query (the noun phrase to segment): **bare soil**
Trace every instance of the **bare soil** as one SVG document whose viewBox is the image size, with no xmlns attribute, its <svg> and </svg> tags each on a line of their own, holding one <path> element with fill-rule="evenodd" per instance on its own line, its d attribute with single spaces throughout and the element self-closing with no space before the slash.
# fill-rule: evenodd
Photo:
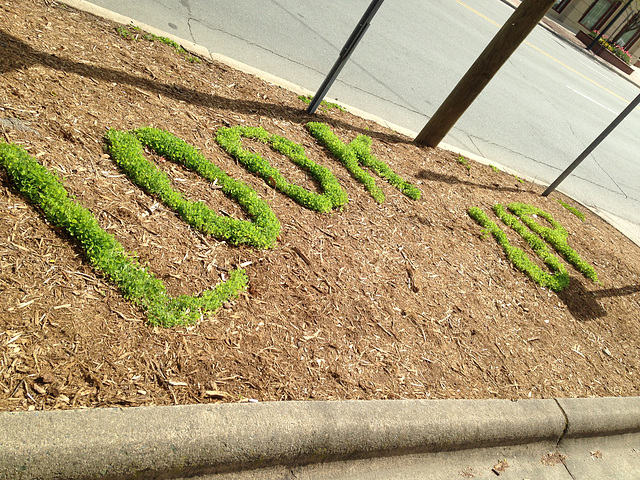
<svg viewBox="0 0 640 480">
<path fill-rule="evenodd" d="M 195 326 L 166 329 L 149 326 L 142 311 L 123 298 L 117 287 L 92 269 L 73 240 L 47 223 L 40 211 L 19 194 L 1 168 L 0 217 L 0 410 L 14 410 L 316 399 L 533 398 L 639 395 L 640 327 L 640 249 L 597 216 L 558 193 L 543 199 L 541 188 L 471 161 L 469 170 L 449 151 L 415 147 L 409 138 L 335 108 L 310 117 L 295 94 L 219 63 L 192 63 L 161 42 L 144 40 L 141 31 L 126 39 L 116 31 L 117 25 L 48 0 L 1 0 L 0 9 L 0 139 L 20 145 L 62 179 L 67 190 L 99 219 L 99 223 L 166 284 L 170 294 L 197 294 L 223 280 L 229 269 L 246 263 L 251 287 L 237 299 Z M 104 152 L 103 137 L 108 128 L 127 130 L 147 125 L 165 129 L 199 148 L 206 157 L 234 177 L 251 185 L 272 207 L 283 226 L 277 247 L 268 250 L 234 247 L 196 232 L 165 206 L 133 185 Z M 490 207 L 515 201 L 529 203 L 549 212 L 569 230 L 569 244 L 596 269 L 601 285 L 585 279 L 568 264 L 572 284 L 559 294 L 540 287 L 512 266 L 501 249 L 467 214 L 468 207 L 479 206 L 495 220 Z M 306 210 L 242 168 L 214 142 L 216 130 L 229 125 L 259 126 L 303 145 L 309 157 L 332 170 L 350 196 L 346 208 L 326 215 Z M 413 202 L 381 179 L 377 181 L 388 198 L 379 205 L 304 128 L 308 121 L 325 121 L 345 143 L 364 133 L 373 139 L 372 152 L 423 191 L 422 199 Z M 205 180 L 176 164 L 154 158 L 181 192 L 229 215 L 245 219 L 240 209 Z M 313 182 L 284 157 L 255 142 L 244 141 L 298 183 L 315 189 Z M 519 236 L 503 225 L 511 242 L 536 257 Z M 587 215 L 584 222 L 559 204 L 560 198 Z"/>
</svg>

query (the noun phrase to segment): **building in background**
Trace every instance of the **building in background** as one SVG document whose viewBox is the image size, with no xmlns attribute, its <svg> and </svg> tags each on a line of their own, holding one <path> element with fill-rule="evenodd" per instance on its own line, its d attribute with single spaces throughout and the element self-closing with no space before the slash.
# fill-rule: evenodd
<svg viewBox="0 0 640 480">
<path fill-rule="evenodd" d="M 585 34 L 596 35 L 592 32 L 600 33 L 614 18 L 614 23 L 605 33 L 602 48 L 610 51 L 619 58 L 625 60 L 625 55 L 629 55 L 629 63 L 640 65 L 640 0 L 625 1 L 615 0 L 558 0 L 549 12 L 547 16 L 573 32 L 584 42 L 589 43 L 589 38 L 585 39 Z M 597 50 L 599 46 L 594 46 L 593 51 Z"/>
</svg>

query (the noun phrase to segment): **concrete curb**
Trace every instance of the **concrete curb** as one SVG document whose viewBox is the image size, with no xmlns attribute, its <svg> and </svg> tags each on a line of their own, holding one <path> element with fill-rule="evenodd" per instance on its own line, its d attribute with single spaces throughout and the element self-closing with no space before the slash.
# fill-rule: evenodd
<svg viewBox="0 0 640 480">
<path fill-rule="evenodd" d="M 293 466 L 370 458 L 530 444 L 544 442 L 552 449 L 565 437 L 576 438 L 617 435 L 640 432 L 640 397 L 624 398 L 521 400 L 417 400 L 395 401 L 293 402 L 271 402 L 255 404 L 227 404 L 115 409 L 95 409 L 43 412 L 0 412 L 1 447 L 0 452 L 0 479 L 159 478 L 166 478 L 240 471 L 284 465 Z"/>
</svg>

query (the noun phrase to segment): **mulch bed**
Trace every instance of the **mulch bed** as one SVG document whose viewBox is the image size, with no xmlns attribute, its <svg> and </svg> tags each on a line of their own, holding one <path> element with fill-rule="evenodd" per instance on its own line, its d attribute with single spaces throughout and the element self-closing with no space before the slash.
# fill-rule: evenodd
<svg viewBox="0 0 640 480">
<path fill-rule="evenodd" d="M 229 270 L 245 263 L 250 285 L 246 292 L 197 325 L 167 329 L 148 326 L 144 312 L 123 298 L 117 287 L 91 268 L 79 247 L 64 232 L 50 226 L 39 211 L 19 194 L 0 168 L 0 410 L 182 404 L 247 401 L 430 398 L 532 398 L 637 395 L 640 336 L 640 249 L 601 219 L 560 194 L 541 198 L 542 188 L 473 162 L 468 170 L 451 151 L 415 147 L 408 138 L 335 108 L 310 116 L 296 94 L 218 63 L 192 63 L 165 43 L 145 40 L 139 31 L 124 39 L 114 24 L 51 1 L 7 0 L 0 2 L 0 139 L 21 146 L 60 177 L 71 195 L 94 214 L 102 226 L 166 284 L 169 293 L 195 295 L 225 279 Z M 283 226 L 277 246 L 267 250 L 231 246 L 195 231 L 164 205 L 131 183 L 104 151 L 104 134 L 110 128 L 128 130 L 149 125 L 164 129 L 187 141 L 228 174 L 251 185 L 270 205 Z M 474 205 L 490 213 L 494 203 L 527 202 L 552 214 L 569 232 L 569 244 L 597 270 L 601 285 L 585 279 L 568 264 L 571 284 L 559 294 L 540 287 L 512 266 L 499 246 L 466 213 Z M 309 157 L 332 170 L 350 197 L 345 209 L 320 215 L 300 206 L 245 169 L 215 143 L 215 132 L 223 126 L 258 126 L 303 145 Z M 423 191 L 421 200 L 411 200 L 379 178 L 387 200 L 379 205 L 303 127 L 309 121 L 326 122 L 345 144 L 361 133 L 372 137 L 372 152 Z M 204 179 L 174 163 L 149 155 L 184 195 L 234 218 L 246 218 L 243 211 Z M 314 190 L 314 182 L 286 158 L 258 142 L 245 139 L 244 145 L 275 164 L 289 180 Z M 512 242 L 542 264 L 519 236 L 500 223 Z M 580 209 L 587 216 L 584 222 L 559 204 L 558 198 Z"/>
</svg>

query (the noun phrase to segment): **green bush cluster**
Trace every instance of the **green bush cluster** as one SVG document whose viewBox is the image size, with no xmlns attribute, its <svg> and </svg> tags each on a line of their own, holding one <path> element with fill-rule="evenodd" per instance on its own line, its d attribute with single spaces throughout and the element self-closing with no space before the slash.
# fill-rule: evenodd
<svg viewBox="0 0 640 480">
<path fill-rule="evenodd" d="M 507 209 L 515 215 L 509 215 L 502 205 L 498 204 L 493 207 L 494 213 L 507 225 L 524 238 L 538 256 L 549 268 L 555 274 L 551 275 L 542 270 L 530 260 L 522 250 L 509 244 L 507 236 L 481 209 L 474 207 L 468 209 L 468 214 L 480 225 L 493 235 L 496 240 L 503 248 L 510 261 L 520 270 L 542 286 L 550 288 L 555 291 L 561 291 L 569 284 L 570 278 L 565 267 L 556 256 L 551 253 L 545 241 L 559 254 L 587 278 L 598 283 L 597 274 L 592 266 L 585 261 L 568 245 L 567 240 L 568 233 L 550 214 L 538 208 L 528 204 L 515 202 L 508 205 Z M 540 225 L 534 218 L 541 217 L 550 223 L 551 227 Z"/>
<path fill-rule="evenodd" d="M 580 257 L 577 252 L 570 247 L 567 242 L 568 232 L 548 213 L 538 208 L 528 204 L 515 202 L 508 205 L 507 208 L 513 213 L 518 216 L 526 226 L 545 240 L 584 276 L 594 282 L 598 282 L 597 274 L 594 268 Z M 551 227 L 541 226 L 533 217 L 534 215 L 542 218 L 551 224 Z"/>
<path fill-rule="evenodd" d="M 105 137 L 108 152 L 133 182 L 150 194 L 155 195 L 166 205 L 175 211 L 189 224 L 203 233 L 236 245 L 246 244 L 259 248 L 266 248 L 274 246 L 281 229 L 280 223 L 268 204 L 259 198 L 254 190 L 245 184 L 232 178 L 209 161 L 192 146 L 166 131 L 148 127 L 139 129 L 131 133 L 109 129 Z M 186 200 L 182 194 L 173 189 L 169 177 L 143 155 L 143 145 L 167 159 L 183 165 L 210 181 L 218 183 L 226 195 L 236 201 L 254 221 L 239 220 L 217 214 L 203 203 Z"/>
<path fill-rule="evenodd" d="M 222 128 L 218 130 L 216 140 L 221 147 L 235 158 L 251 172 L 257 174 L 269 184 L 301 205 L 309 209 L 320 212 L 327 212 L 348 202 L 348 197 L 335 176 L 331 171 L 307 158 L 303 147 L 283 137 L 270 134 L 261 127 L 249 127 L 237 126 L 229 128 Z M 256 153 L 249 152 L 242 147 L 242 137 L 257 140 L 266 144 L 276 151 L 286 156 L 296 164 L 307 171 L 320 185 L 323 194 L 315 193 L 287 181 L 278 169 L 271 166 L 269 162 Z"/>
<path fill-rule="evenodd" d="M 502 206 L 496 204 L 494 211 L 506 224 L 510 226 L 526 240 L 545 263 L 556 274 L 550 274 L 544 271 L 533 262 L 529 258 L 523 250 L 510 244 L 505 233 L 495 222 L 491 221 L 484 211 L 476 207 L 469 208 L 468 213 L 476 222 L 494 236 L 497 242 L 503 249 L 508 259 L 513 263 L 516 268 L 527 275 L 538 284 L 557 292 L 565 288 L 569 283 L 569 277 L 567 271 L 554 255 L 550 253 L 545 244 L 537 237 L 530 232 L 513 216 L 506 214 Z"/>
<path fill-rule="evenodd" d="M 467 159 L 463 156 L 460 156 L 455 160 L 462 165 L 468 170 L 472 169 L 471 168 Z"/>
<path fill-rule="evenodd" d="M 0 163 L 21 193 L 42 210 L 45 217 L 53 225 L 63 229 L 78 242 L 92 266 L 109 278 L 118 286 L 124 297 L 146 310 L 149 323 L 166 327 L 193 323 L 201 319 L 202 315 L 214 313 L 224 302 L 236 295 L 247 286 L 247 276 L 243 270 L 236 270 L 231 273 L 228 281 L 204 293 L 199 297 L 184 296 L 172 298 L 167 295 L 164 284 L 138 263 L 112 235 L 103 230 L 91 212 L 69 198 L 68 193 L 57 177 L 40 164 L 23 149 L 15 145 L 0 142 Z"/>
<path fill-rule="evenodd" d="M 310 122 L 305 125 L 311 134 L 340 161 L 354 178 L 365 186 L 365 188 L 379 204 L 385 201 L 385 196 L 383 192 L 376 184 L 374 178 L 359 166 L 359 163 L 369 168 L 385 179 L 409 198 L 416 200 L 420 198 L 421 194 L 420 190 L 400 177 L 389 168 L 387 164 L 378 159 L 370 153 L 371 139 L 363 135 L 359 136 L 348 145 L 344 144 L 331 130 L 326 123 Z"/>
<path fill-rule="evenodd" d="M 334 108 L 340 111 L 344 112 L 346 111 L 343 107 L 336 103 L 332 102 L 328 102 L 323 100 L 320 104 L 320 108 L 325 112 L 327 112 Z M 309 95 L 305 96 L 299 94 L 298 99 L 302 101 L 308 105 L 310 104 L 314 97 Z"/>
<path fill-rule="evenodd" d="M 421 191 L 415 186 L 403 179 L 392 170 L 387 164 L 371 154 L 371 138 L 364 135 L 360 135 L 348 145 L 355 153 L 360 163 L 373 171 L 381 177 L 387 180 L 389 184 L 401 191 L 404 195 L 414 200 L 420 199 L 421 195 Z"/>
</svg>

